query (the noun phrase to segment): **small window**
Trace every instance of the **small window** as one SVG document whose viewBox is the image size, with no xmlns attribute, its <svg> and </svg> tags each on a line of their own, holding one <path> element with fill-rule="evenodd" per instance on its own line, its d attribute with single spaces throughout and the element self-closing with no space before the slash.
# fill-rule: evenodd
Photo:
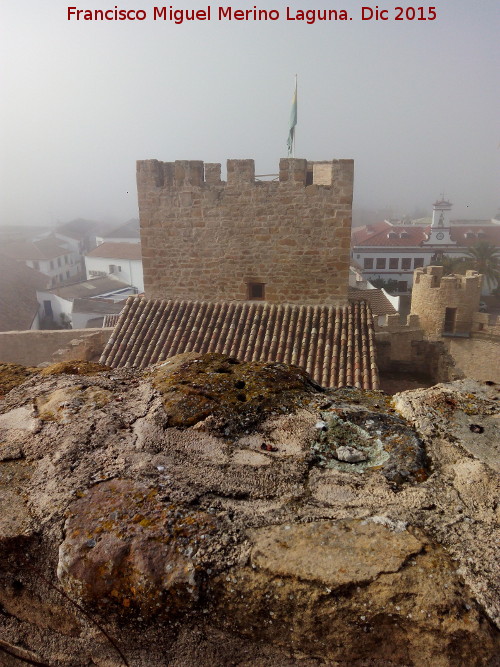
<svg viewBox="0 0 500 667">
<path fill-rule="evenodd" d="M 395 232 L 389 232 L 387 236 L 389 237 L 387 238 L 398 238 L 398 234 Z"/>
<path fill-rule="evenodd" d="M 50 262 L 50 269 L 52 269 L 53 271 L 54 267 L 54 263 L 51 259 Z"/>
<path fill-rule="evenodd" d="M 374 261 L 373 258 L 365 258 L 364 261 L 364 269 L 373 269 L 373 265 Z"/>
<path fill-rule="evenodd" d="M 263 300 L 265 297 L 265 283 L 252 283 L 247 283 L 247 291 L 249 300 Z"/>
<path fill-rule="evenodd" d="M 68 271 L 66 271 L 66 279 L 69 279 L 70 277 L 70 272 Z"/>
<path fill-rule="evenodd" d="M 397 270 L 399 267 L 399 258 L 390 258 L 389 261 L 389 269 Z"/>
<path fill-rule="evenodd" d="M 109 264 L 109 273 L 111 274 L 116 272 L 117 270 L 117 269 L 116 265 L 111 264 L 110 266 Z"/>
<path fill-rule="evenodd" d="M 414 261 L 414 269 L 419 268 L 424 266 L 424 259 L 422 258 L 415 258 Z"/>
<path fill-rule="evenodd" d="M 472 232 L 468 232 L 465 234 L 465 238 L 475 238 L 476 235 Z"/>
<path fill-rule="evenodd" d="M 376 268 L 379 269 L 385 269 L 386 267 L 386 259 L 384 258 L 377 258 L 376 261 Z"/>
<path fill-rule="evenodd" d="M 33 268 L 37 270 L 39 270 L 40 266 L 38 261 L 33 261 Z"/>
<path fill-rule="evenodd" d="M 408 232 L 401 232 L 400 237 L 401 238 L 409 238 L 410 236 Z"/>
<path fill-rule="evenodd" d="M 57 260 L 57 263 L 58 267 L 61 267 L 62 263 L 61 264 L 61 260 L 60 256 Z"/>
<path fill-rule="evenodd" d="M 411 258 L 403 258 L 402 261 L 401 266 L 402 270 L 410 270 L 411 268 Z"/>
</svg>

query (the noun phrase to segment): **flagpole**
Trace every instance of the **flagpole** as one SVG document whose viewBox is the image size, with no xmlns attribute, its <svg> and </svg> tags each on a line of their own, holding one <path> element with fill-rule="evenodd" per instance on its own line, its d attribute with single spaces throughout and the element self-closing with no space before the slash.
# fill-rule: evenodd
<svg viewBox="0 0 500 667">
<path fill-rule="evenodd" d="M 296 126 L 294 132 L 293 151 L 293 158 L 295 158 L 296 140 Z M 297 102 L 297 73 L 295 76 L 295 98 Z"/>
</svg>

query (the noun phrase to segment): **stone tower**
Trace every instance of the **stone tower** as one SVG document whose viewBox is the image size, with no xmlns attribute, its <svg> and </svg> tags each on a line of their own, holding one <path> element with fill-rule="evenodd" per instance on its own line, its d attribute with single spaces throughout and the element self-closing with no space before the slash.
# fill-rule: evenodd
<svg viewBox="0 0 500 667">
<path fill-rule="evenodd" d="M 353 160 L 310 162 L 304 159 L 280 159 L 279 179 L 272 181 L 256 181 L 254 160 L 227 160 L 227 182 L 221 181 L 221 165 L 196 161 L 160 162 L 156 160 L 138 161 L 137 177 L 145 289 L 146 297 L 199 300 L 256 300 L 278 303 L 327 305 L 347 303 L 353 184 Z"/>
<path fill-rule="evenodd" d="M 478 312 L 481 292 L 482 276 L 475 271 L 467 271 L 465 276 L 459 275 L 443 276 L 443 266 L 428 266 L 415 270 L 411 305 L 411 315 L 418 315 L 423 330 L 430 338 L 435 338 L 445 335 L 465 336 L 470 333 L 472 326 L 474 313 Z"/>
</svg>

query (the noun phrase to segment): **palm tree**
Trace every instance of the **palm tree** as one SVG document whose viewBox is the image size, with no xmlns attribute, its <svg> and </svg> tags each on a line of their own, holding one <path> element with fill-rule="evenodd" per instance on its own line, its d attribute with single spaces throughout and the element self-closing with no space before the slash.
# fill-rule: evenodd
<svg viewBox="0 0 500 667">
<path fill-rule="evenodd" d="M 443 272 L 445 276 L 459 273 L 462 274 L 470 267 L 465 263 L 465 258 L 461 257 L 455 257 L 441 253 L 435 253 L 430 260 L 432 265 L 442 266 L 444 270 Z"/>
<path fill-rule="evenodd" d="M 467 250 L 465 260 L 467 264 L 467 268 L 473 269 L 484 275 L 487 286 L 491 288 L 500 284 L 500 249 L 492 243 L 488 241 L 479 241 Z"/>
</svg>

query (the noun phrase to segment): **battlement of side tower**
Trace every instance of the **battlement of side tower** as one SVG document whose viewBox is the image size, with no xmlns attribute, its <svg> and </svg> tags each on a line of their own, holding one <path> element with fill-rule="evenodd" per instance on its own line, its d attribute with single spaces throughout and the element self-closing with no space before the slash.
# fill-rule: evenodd
<svg viewBox="0 0 500 667">
<path fill-rule="evenodd" d="M 258 180 L 253 160 L 227 160 L 227 181 L 221 181 L 221 164 L 198 161 L 162 162 L 155 159 L 137 162 L 137 181 L 146 297 L 212 300 L 262 300 L 271 303 L 324 304 L 343 304 L 347 302 L 354 166 L 352 159 L 311 162 L 304 159 L 285 158 L 280 160 L 279 172 L 273 180 Z"/>
<path fill-rule="evenodd" d="M 456 335 L 469 334 L 473 326 L 474 314 L 478 312 L 480 300 L 483 276 L 475 271 L 471 270 L 467 271 L 465 275 L 455 275 L 443 276 L 444 270 L 442 266 L 429 266 L 415 269 L 411 305 L 411 315 L 418 315 L 421 324 L 426 334 L 430 336 L 439 336 L 443 334 Z"/>
</svg>

